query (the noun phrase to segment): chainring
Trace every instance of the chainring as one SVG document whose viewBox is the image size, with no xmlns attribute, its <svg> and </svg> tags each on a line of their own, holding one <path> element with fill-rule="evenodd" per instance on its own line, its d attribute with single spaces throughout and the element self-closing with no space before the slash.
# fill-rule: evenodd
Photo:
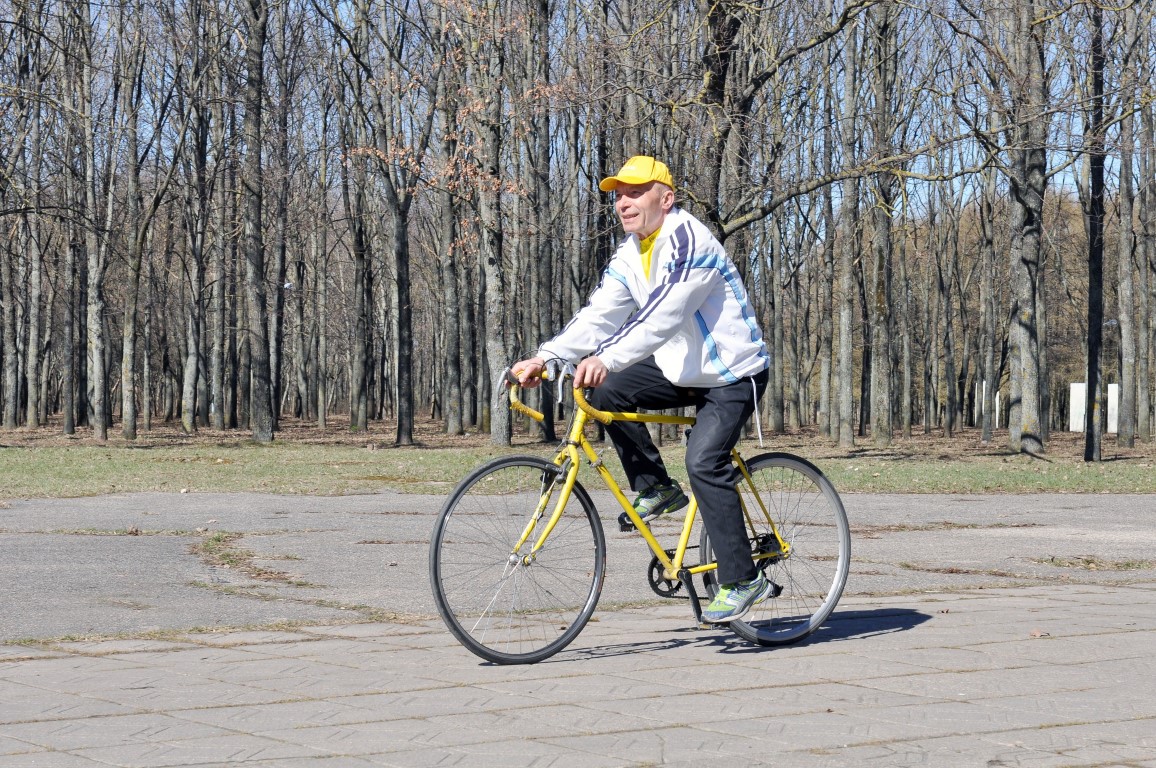
<svg viewBox="0 0 1156 768">
<path fill-rule="evenodd" d="M 668 598 L 675 598 L 681 590 L 682 586 L 681 580 L 671 580 L 664 578 L 664 565 L 653 555 L 648 568 L 648 581 L 652 590 L 661 597 Z M 674 550 L 666 550 L 665 553 L 669 559 L 674 556 Z"/>
</svg>

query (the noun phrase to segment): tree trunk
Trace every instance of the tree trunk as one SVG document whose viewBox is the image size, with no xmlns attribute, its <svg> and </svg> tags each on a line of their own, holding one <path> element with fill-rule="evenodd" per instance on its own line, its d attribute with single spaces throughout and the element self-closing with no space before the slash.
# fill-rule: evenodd
<svg viewBox="0 0 1156 768">
<path fill-rule="evenodd" d="M 137 354 L 136 345 L 137 336 L 136 329 L 139 304 L 139 291 L 144 245 L 137 236 L 134 240 L 128 261 L 129 270 L 123 316 L 121 370 L 122 394 L 122 435 L 129 440 L 135 440 L 137 436 L 137 418 L 135 375 Z M 143 380 L 147 398 L 148 379 Z M 138 222 L 137 227 L 142 226 L 144 222 Z"/>
<path fill-rule="evenodd" d="M 501 85 L 506 71 L 501 39 L 491 39 L 483 49 L 478 69 L 485 82 L 480 83 L 484 97 L 484 106 L 478 116 L 478 130 L 481 135 L 480 171 L 482 182 L 479 194 L 479 208 L 481 223 L 481 253 L 485 291 L 484 324 L 485 381 L 480 382 L 480 388 L 488 395 L 488 384 L 495 383 L 510 359 L 506 330 L 511 320 L 508 316 L 505 295 L 503 260 L 504 256 L 504 233 L 502 219 L 501 197 L 502 185 L 500 171 L 501 166 L 503 102 Z M 487 396 L 486 405 L 490 412 L 488 421 L 491 445 L 510 445 L 512 421 L 507 407 L 492 407 Z M 498 2 L 490 2 L 486 10 L 495 20 L 492 29 L 497 30 Z"/>
<path fill-rule="evenodd" d="M 75 246 L 70 242 L 63 246 L 64 261 L 63 266 L 62 284 L 65 300 L 63 345 L 62 354 L 61 405 L 63 422 L 62 431 L 65 435 L 75 435 L 76 421 L 76 373 L 77 365 L 76 342 L 77 283 L 75 265 Z M 67 232 L 72 227 L 66 227 Z"/>
<path fill-rule="evenodd" d="M 447 435 L 460 435 L 464 433 L 462 401 L 463 397 L 461 357 L 462 353 L 461 328 L 462 307 L 459 301 L 459 249 L 457 245 L 457 217 L 456 198 L 450 187 L 457 177 L 451 170 L 457 158 L 457 140 L 453 132 L 446 131 L 443 136 L 443 151 L 447 164 L 447 177 L 442 190 L 437 194 L 440 270 L 443 305 L 445 309 L 443 332 L 443 374 L 441 378 L 444 426 Z M 453 89 L 443 84 L 443 121 L 448 125 L 454 124 L 457 103 L 453 98 Z"/>
<path fill-rule="evenodd" d="M 86 310 L 89 422 L 97 441 L 106 442 L 110 419 L 108 400 L 107 341 L 104 319 L 105 309 L 104 278 L 107 265 L 108 241 L 114 204 L 113 184 L 114 176 L 109 168 L 104 211 L 100 210 L 97 191 L 103 186 L 98 178 L 97 163 L 98 142 L 93 117 L 96 113 L 97 96 L 94 92 L 94 63 L 90 55 L 81 61 L 81 100 L 85 106 L 82 126 L 85 188 L 85 210 L 89 218 L 85 230 L 85 244 L 87 252 L 87 303 Z M 80 9 L 81 34 L 89 35 L 96 34 L 89 18 L 88 5 Z"/>
<path fill-rule="evenodd" d="M 1156 214 L 1156 199 L 1151 184 L 1140 184 L 1138 199 L 1138 229 L 1135 236 L 1136 262 L 1140 273 L 1141 295 L 1139 305 L 1140 324 L 1137 374 L 1139 389 L 1137 401 L 1138 421 L 1138 434 L 1142 442 L 1151 442 L 1153 438 L 1152 401 L 1153 340 L 1156 328 L 1150 315 L 1154 300 L 1152 292 L 1156 287 L 1156 282 L 1153 278 L 1154 261 L 1156 257 L 1156 234 L 1153 230 L 1153 218 Z M 1156 162 L 1152 110 L 1150 104 L 1141 114 L 1136 151 L 1138 175 L 1139 179 L 1151 179 Z M 1149 81 L 1151 77 L 1149 68 L 1145 73 Z"/>
<path fill-rule="evenodd" d="M 980 255 L 981 284 L 980 295 L 982 317 L 981 342 L 981 351 L 983 374 L 981 443 L 986 445 L 992 441 L 995 417 L 995 393 L 998 386 L 995 364 L 996 331 L 994 273 L 996 269 L 994 203 L 996 192 L 995 170 L 989 167 L 983 171 L 983 188 L 980 201 L 980 228 L 981 232 Z"/>
<path fill-rule="evenodd" d="M 1134 199 L 1132 171 L 1134 159 L 1134 118 L 1132 112 L 1134 86 L 1133 57 L 1129 54 L 1122 63 L 1121 74 L 1123 78 L 1119 144 L 1119 230 L 1117 242 L 1117 299 L 1120 340 L 1119 402 L 1117 444 L 1124 447 L 1134 447 L 1137 422 L 1137 390 L 1148 386 L 1145 380 L 1137 378 L 1137 344 L 1135 323 L 1134 260 L 1134 237 L 1133 233 Z M 1127 11 L 1127 22 L 1126 44 L 1136 39 L 1135 21 L 1137 10 L 1132 8 Z M 1103 11 L 1098 7 L 1092 10 L 1093 19 L 1097 19 Z M 1131 44 L 1127 50 L 1136 50 Z"/>
<path fill-rule="evenodd" d="M 408 236 L 408 210 L 400 211 L 394 216 L 393 257 L 398 297 L 396 355 L 397 360 L 396 387 L 397 396 L 396 411 L 397 415 L 396 444 L 406 446 L 413 445 L 414 414 L 413 349 L 412 306 L 410 276 L 410 258 Z"/>
<path fill-rule="evenodd" d="M 268 17 L 267 0 L 248 0 L 245 6 L 246 73 L 244 83 L 244 119 L 243 128 L 245 152 L 241 180 L 243 207 L 242 235 L 245 263 L 245 291 L 248 310 L 247 321 L 251 372 L 250 409 L 250 422 L 253 438 L 258 442 L 272 442 L 274 426 L 272 388 L 266 318 L 265 249 L 262 230 L 263 180 L 261 153 L 263 145 L 261 121 L 263 92 L 263 67 Z"/>
<path fill-rule="evenodd" d="M 785 432 L 785 403 L 784 398 L 786 367 L 784 356 L 784 302 L 782 281 L 783 265 L 783 245 L 777 222 L 771 217 L 767 222 L 767 239 L 769 243 L 769 278 L 766 282 L 768 290 L 766 310 L 769 322 L 769 344 L 771 356 L 771 379 L 765 394 L 768 402 L 769 430 L 776 435 Z"/>
<path fill-rule="evenodd" d="M 137 420 L 135 374 L 136 366 L 136 326 L 139 302 L 139 289 L 143 252 L 146 244 L 144 235 L 145 227 L 142 199 L 137 120 L 133 119 L 130 123 L 127 134 L 129 153 L 127 200 L 129 226 L 132 234 L 128 257 L 128 276 L 122 322 L 121 387 L 122 436 L 128 440 L 135 440 L 137 436 Z M 129 93 L 134 92 L 136 88 L 128 88 Z"/>
<path fill-rule="evenodd" d="M 899 270 L 900 315 L 898 323 L 901 347 L 901 383 L 900 424 L 903 438 L 912 437 L 912 416 L 914 376 L 913 371 L 912 334 L 912 315 L 911 288 L 908 272 L 907 250 L 903 242 L 900 241 L 898 258 Z"/>
<path fill-rule="evenodd" d="M 1012 237 L 1011 260 L 1014 307 L 1012 390 L 1011 395 L 1013 411 L 1009 423 L 1009 443 L 1012 450 L 1039 456 L 1044 452 L 1040 354 L 1043 342 L 1038 321 L 1038 302 L 1042 301 L 1040 267 L 1041 261 L 1043 200 L 1047 182 L 1046 156 L 1048 91 L 1044 73 L 1044 25 L 1035 23 L 1035 2 L 1024 2 L 1014 9 L 1017 33 L 1013 53 L 1021 83 L 1015 107 L 1018 117 L 1013 146 L 1011 171 Z"/>
<path fill-rule="evenodd" d="M 483 223 L 483 250 L 486 299 L 484 310 L 485 321 L 484 347 L 487 366 L 486 370 L 487 382 L 496 382 L 508 362 L 509 354 L 507 347 L 505 329 L 509 320 L 506 309 L 504 279 L 502 266 L 503 250 L 503 235 L 501 222 L 500 199 L 497 189 L 497 153 L 500 146 L 499 126 L 492 124 L 487 141 L 487 150 L 494 153 L 487 155 L 485 171 L 495 184 L 495 190 L 481 193 L 481 215 Z M 491 406 L 489 422 L 491 445 L 509 445 L 511 440 L 511 421 L 509 408 Z"/>
<path fill-rule="evenodd" d="M 203 270 L 200 266 L 201 257 L 196 253 L 193 257 L 195 263 L 189 275 L 190 283 L 190 294 L 184 317 L 185 333 L 185 353 L 182 368 L 181 411 L 182 430 L 187 434 L 193 434 L 197 428 L 197 392 L 196 387 L 199 371 L 200 326 L 199 316 L 202 307 L 203 283 Z M 194 252 L 200 247 L 193 247 Z"/>
<path fill-rule="evenodd" d="M 871 416 L 873 441 L 876 447 L 889 447 L 893 437 L 890 339 L 891 319 L 892 221 L 895 205 L 896 180 L 892 174 L 885 172 L 873 176 L 875 198 L 871 210 L 872 232 L 872 251 L 871 282 L 868 294 L 871 329 Z M 878 158 L 894 155 L 894 136 L 896 129 L 895 95 L 898 61 L 897 21 L 894 6 L 883 4 L 870 9 L 869 14 L 872 23 L 873 67 L 872 87 L 874 102 L 870 120 L 873 137 L 873 152 Z"/>
<path fill-rule="evenodd" d="M 36 114 L 37 119 L 32 127 L 30 139 L 32 147 L 29 172 L 32 183 L 36 185 L 33 212 L 25 216 L 23 224 L 28 281 L 26 323 L 28 331 L 25 356 L 26 425 L 30 428 L 38 426 L 42 394 L 40 384 L 41 352 L 41 321 L 43 262 L 42 239 L 44 235 L 41 224 L 40 205 L 40 182 L 41 132 L 38 108 Z"/>
<path fill-rule="evenodd" d="M 316 321 L 318 325 L 317 358 L 317 397 L 316 402 L 318 427 L 324 430 L 327 426 L 328 400 L 329 393 L 328 384 L 329 371 L 328 332 L 328 261 L 325 255 L 324 241 L 316 249 L 317 279 L 317 294 Z"/>
<path fill-rule="evenodd" d="M 16 298 L 12 265 L 14 254 L 0 252 L 0 301 L 2 305 L 3 341 L 3 410 L 2 425 L 4 429 L 15 429 L 18 423 L 19 397 L 19 360 L 17 342 L 17 329 Z"/>
<path fill-rule="evenodd" d="M 209 367 L 210 424 L 213 430 L 222 431 L 226 428 L 227 411 L 225 371 L 228 316 L 226 310 L 227 282 L 227 269 L 229 241 L 227 234 L 229 227 L 229 176 L 225 169 L 227 161 L 224 152 L 226 136 L 224 106 L 221 100 L 216 100 L 212 108 L 212 118 L 214 145 L 220 148 L 216 163 L 215 212 L 215 235 L 209 256 L 212 279 Z"/>
<path fill-rule="evenodd" d="M 528 339 L 527 348 L 531 348 L 554 333 L 552 307 L 558 286 L 554 271 L 555 253 L 551 245 L 555 240 L 550 223 L 552 214 L 550 172 L 552 162 L 551 113 L 544 105 L 533 117 L 529 145 L 532 196 L 529 201 L 532 226 L 531 257 L 538 285 L 537 298 L 537 312 L 531 325 L 537 338 Z M 547 0 L 536 0 L 534 14 L 532 44 L 527 47 L 530 58 L 528 66 L 534 77 L 531 87 L 544 93 L 550 90 L 550 25 L 551 3 Z M 554 420 L 554 386 L 539 387 L 539 409 L 546 418 L 540 426 L 543 440 L 553 444 L 557 439 Z"/>
<path fill-rule="evenodd" d="M 841 447 L 849 448 L 855 445 L 853 386 L 853 346 L 854 288 L 853 281 L 854 265 L 859 257 L 859 181 L 853 177 L 842 181 L 839 227 L 839 263 L 838 267 L 839 335 L 837 368 L 838 380 L 838 440 Z M 858 65 L 857 32 L 852 27 L 847 35 L 841 121 L 841 140 L 846 158 L 856 158 L 857 131 L 854 125 L 858 117 Z"/>
<path fill-rule="evenodd" d="M 1089 184 L 1088 210 L 1085 217 L 1088 246 L 1088 371 L 1086 395 L 1086 430 L 1084 460 L 1100 462 L 1102 449 L 1102 339 L 1104 323 L 1103 314 L 1103 260 L 1104 182 L 1105 168 L 1103 123 L 1104 113 L 1104 58 L 1102 32 L 1102 12 L 1098 5 L 1092 8 L 1092 96 L 1086 132 L 1088 142 Z"/>
</svg>

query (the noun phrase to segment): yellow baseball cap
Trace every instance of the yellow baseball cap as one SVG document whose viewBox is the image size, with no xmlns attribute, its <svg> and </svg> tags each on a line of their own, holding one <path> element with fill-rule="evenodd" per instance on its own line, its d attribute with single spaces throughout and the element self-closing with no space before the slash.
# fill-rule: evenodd
<svg viewBox="0 0 1156 768">
<path fill-rule="evenodd" d="M 646 156 L 635 156 L 626 161 L 617 175 L 605 178 L 600 182 L 599 187 L 603 192 L 609 192 L 617 188 L 618 184 L 643 184 L 653 181 L 660 182 L 674 190 L 674 184 L 670 171 L 666 165 L 652 157 Z"/>
</svg>

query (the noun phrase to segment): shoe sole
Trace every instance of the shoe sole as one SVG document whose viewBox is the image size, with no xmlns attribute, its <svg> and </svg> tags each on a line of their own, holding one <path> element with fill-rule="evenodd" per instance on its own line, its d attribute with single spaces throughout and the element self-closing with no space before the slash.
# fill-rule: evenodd
<svg viewBox="0 0 1156 768">
<path fill-rule="evenodd" d="M 773 592 L 775 587 L 774 583 L 768 580 L 764 589 L 757 597 L 752 600 L 745 606 L 729 616 L 721 618 L 709 618 L 703 615 L 703 621 L 712 624 L 725 624 L 742 618 L 756 605 L 765 601 Z"/>
<path fill-rule="evenodd" d="M 664 506 L 641 517 L 644 522 L 649 522 L 665 514 L 671 513 L 685 508 L 689 503 L 689 498 L 683 494 L 680 498 L 671 500 Z"/>
</svg>

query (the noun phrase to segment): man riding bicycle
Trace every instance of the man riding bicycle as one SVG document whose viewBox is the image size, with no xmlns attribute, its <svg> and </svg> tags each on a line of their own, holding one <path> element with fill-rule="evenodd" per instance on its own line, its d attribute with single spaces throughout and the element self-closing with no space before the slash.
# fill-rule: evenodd
<svg viewBox="0 0 1156 768">
<path fill-rule="evenodd" d="M 707 621 L 719 623 L 735 620 L 771 594 L 775 586 L 755 567 L 729 457 L 768 382 L 769 355 L 740 275 L 722 245 L 699 220 L 675 205 L 674 183 L 667 166 L 651 157 L 635 156 L 599 185 L 603 192 L 615 192 L 615 208 L 626 234 L 586 304 L 557 336 L 541 345 L 534 357 L 515 363 L 511 370 L 524 387 L 537 386 L 549 360 L 577 363 L 573 386 L 594 388 L 590 404 L 604 411 L 657 410 L 694 405 L 697 421 L 688 439 L 686 462 L 690 484 L 717 556 L 719 591 L 702 616 Z M 685 507 L 689 501 L 668 471 L 644 424 L 614 420 L 607 429 L 636 497 L 633 505 L 644 521 Z"/>
</svg>

